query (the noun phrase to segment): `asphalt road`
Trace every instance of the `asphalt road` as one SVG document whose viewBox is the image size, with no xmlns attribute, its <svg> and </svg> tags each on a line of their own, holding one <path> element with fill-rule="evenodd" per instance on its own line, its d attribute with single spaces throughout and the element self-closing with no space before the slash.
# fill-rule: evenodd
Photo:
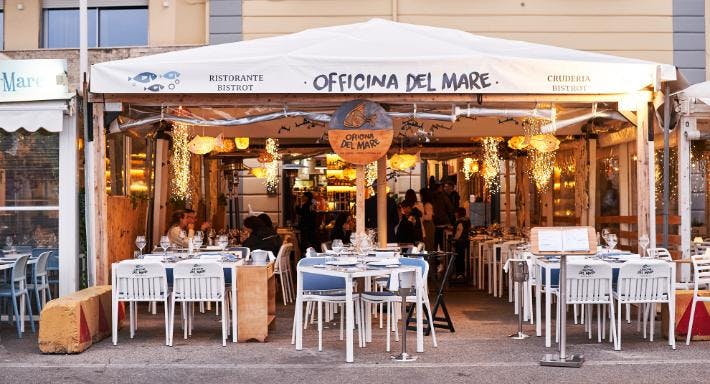
<svg viewBox="0 0 710 384">
<path fill-rule="evenodd" d="M 460 291 L 447 294 L 448 302 L 456 327 L 456 332 L 438 331 L 439 347 L 434 349 L 429 338 L 425 338 L 425 352 L 417 355 L 417 362 L 402 363 L 392 362 L 384 347 L 384 332 L 375 326 L 372 343 L 363 349 L 355 348 L 355 363 L 344 363 L 344 342 L 339 340 L 338 323 L 331 324 L 324 334 L 324 351 L 318 353 L 316 328 L 311 326 L 304 334 L 304 350 L 298 351 L 290 344 L 293 307 L 279 304 L 277 320 L 267 343 L 230 343 L 224 348 L 219 342 L 220 328 L 215 314 L 198 314 L 193 336 L 185 341 L 177 328 L 174 347 L 164 347 L 162 313 L 152 316 L 142 307 L 137 335 L 133 340 L 129 338 L 127 329 L 121 330 L 117 347 L 107 338 L 79 355 L 41 355 L 36 345 L 36 335 L 29 333 L 22 339 L 16 339 L 11 326 L 3 321 L 0 327 L 0 383 L 313 383 L 387 382 L 392 383 L 542 383 L 553 382 L 632 383 L 707 382 L 710 375 L 710 342 L 679 343 L 675 352 L 660 335 L 660 322 L 656 323 L 656 341 L 643 340 L 634 323 L 623 325 L 623 351 L 616 352 L 608 342 L 597 343 L 595 334 L 592 341 L 585 337 L 582 326 L 569 325 L 569 351 L 585 354 L 586 361 L 582 369 L 541 367 L 539 361 L 543 354 L 553 352 L 544 347 L 544 337 L 533 337 L 519 342 L 506 337 L 517 328 L 511 304 L 478 292 Z M 410 353 L 414 347 L 414 334 L 410 332 Z M 534 327 L 528 324 L 525 331 L 534 335 Z M 393 343 L 393 349 L 399 350 L 401 343 Z"/>
</svg>

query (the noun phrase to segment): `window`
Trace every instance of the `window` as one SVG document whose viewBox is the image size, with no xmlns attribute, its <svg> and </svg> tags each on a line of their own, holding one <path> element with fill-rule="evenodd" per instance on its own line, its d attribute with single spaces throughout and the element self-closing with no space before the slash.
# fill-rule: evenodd
<svg viewBox="0 0 710 384">
<path fill-rule="evenodd" d="M 3 240 L 3 245 L 27 245 L 35 247 L 43 247 L 56 248 L 58 232 L 58 186 L 59 154 L 59 133 L 36 132 L 30 133 L 19 131 L 11 133 L 0 132 L 0 235 Z"/>
<path fill-rule="evenodd" d="M 97 47 L 143 46 L 148 44 L 148 7 L 101 7 L 101 8 L 88 8 L 88 47 Z M 43 9 L 43 48 L 79 48 L 79 8 L 74 8 Z"/>
</svg>

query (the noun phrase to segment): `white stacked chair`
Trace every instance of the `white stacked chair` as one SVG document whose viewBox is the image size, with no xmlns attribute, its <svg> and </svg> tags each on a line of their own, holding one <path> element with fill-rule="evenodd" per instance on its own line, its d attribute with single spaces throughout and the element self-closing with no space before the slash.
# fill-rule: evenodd
<svg viewBox="0 0 710 384">
<path fill-rule="evenodd" d="M 697 303 L 708 302 L 710 301 L 710 288 L 710 256 L 702 255 L 695 255 L 691 257 L 694 275 L 694 279 L 693 296 L 691 306 L 691 311 L 686 339 L 686 345 L 689 345 L 692 336 L 693 322 Z"/>
<path fill-rule="evenodd" d="M 656 304 L 668 304 L 670 317 L 669 326 L 669 343 L 675 350 L 675 328 L 674 324 L 675 308 L 672 308 L 674 290 L 671 285 L 672 279 L 672 269 L 668 261 L 652 259 L 640 259 L 625 262 L 620 268 L 617 286 L 614 296 L 617 301 L 617 312 L 618 316 L 615 349 L 621 350 L 621 312 L 622 304 L 633 304 L 644 305 L 639 308 L 639 312 L 644 312 L 644 337 L 645 339 L 646 321 L 650 317 L 650 341 L 653 341 L 656 309 Z"/>
<path fill-rule="evenodd" d="M 169 301 L 171 294 L 168 289 L 167 275 L 164 265 L 159 261 L 135 259 L 130 259 L 114 265 L 112 277 L 112 342 L 116 346 L 118 333 L 118 302 L 129 302 L 129 314 L 130 338 L 134 338 L 137 322 L 136 302 L 163 302 L 165 311 L 165 345 L 170 345 L 169 329 L 170 323 L 169 314 Z"/>
<path fill-rule="evenodd" d="M 289 243 L 285 243 L 280 247 L 275 263 L 274 274 L 278 276 L 280 281 L 284 305 L 286 305 L 294 300 L 294 290 L 293 288 L 290 258 L 291 252 L 293 248 L 293 245 Z"/>
<path fill-rule="evenodd" d="M 226 293 L 223 267 L 218 262 L 211 260 L 186 260 L 176 263 L 173 269 L 173 289 L 171 306 L 170 339 L 171 347 L 174 325 L 174 315 L 176 303 L 180 301 L 183 324 L 184 338 L 187 339 L 189 333 L 191 334 L 194 303 L 213 302 L 221 304 L 222 314 L 222 345 L 226 346 L 229 319 L 228 314 L 228 302 Z"/>
<path fill-rule="evenodd" d="M 568 305 L 578 304 L 587 307 L 583 313 L 588 317 L 584 323 L 591 340 L 592 334 L 592 327 L 591 322 L 594 304 L 597 306 L 598 343 L 602 341 L 602 329 L 605 329 L 606 310 L 602 311 L 602 306 L 609 307 L 610 315 L 610 338 L 615 344 L 616 338 L 616 331 L 612 289 L 613 275 L 611 265 L 605 261 L 594 259 L 588 259 L 584 257 L 568 257 L 566 277 L 566 301 Z M 566 311 L 566 308 L 560 308 L 558 300 L 557 311 L 557 320 L 556 329 L 559 336 L 559 320 L 561 311 Z M 559 295 L 559 289 L 553 293 Z"/>
</svg>

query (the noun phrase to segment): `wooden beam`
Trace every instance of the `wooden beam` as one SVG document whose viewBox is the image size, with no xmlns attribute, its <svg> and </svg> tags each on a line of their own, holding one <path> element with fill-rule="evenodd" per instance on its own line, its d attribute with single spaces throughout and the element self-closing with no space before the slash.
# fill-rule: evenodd
<svg viewBox="0 0 710 384">
<path fill-rule="evenodd" d="M 365 190 L 366 186 L 365 173 L 365 166 L 361 165 L 357 165 L 356 168 L 356 234 L 365 234 Z"/>
<path fill-rule="evenodd" d="M 636 168 L 637 174 L 636 197 L 637 208 L 636 213 L 638 217 L 637 228 L 637 240 L 644 236 L 650 240 L 655 240 L 655 236 L 651 236 L 651 198 L 653 191 L 649 190 L 651 175 L 649 172 L 649 162 L 651 158 L 649 143 L 648 139 L 649 117 L 648 112 L 649 106 L 647 101 L 641 101 L 637 103 L 638 123 L 636 131 L 636 149 L 637 161 Z M 621 177 L 620 180 L 628 180 Z M 640 252 L 646 250 L 638 250 Z"/>
<path fill-rule="evenodd" d="M 90 207 L 92 214 L 92 226 L 94 246 L 94 255 L 88 255 L 95 258 L 95 285 L 102 285 L 110 284 L 110 268 L 108 256 L 108 247 L 106 230 L 107 226 L 107 203 L 105 175 L 106 167 L 106 139 L 104 123 L 104 105 L 100 103 L 93 103 L 93 124 L 92 128 L 93 132 L 94 147 L 93 156 L 93 165 L 94 185 L 90 187 L 94 196 L 93 203 L 93 207 Z"/>
<path fill-rule="evenodd" d="M 695 119 L 691 117 L 683 116 L 676 133 L 678 136 L 678 179 L 677 183 L 678 189 L 678 212 L 680 216 L 680 227 L 679 232 L 681 239 L 680 248 L 681 258 L 689 258 L 691 255 L 690 251 L 691 247 L 691 192 L 690 165 L 690 141 L 685 133 L 690 129 L 694 129 Z"/>
<path fill-rule="evenodd" d="M 386 155 L 377 160 L 377 188 L 376 192 L 377 206 L 377 230 L 379 246 L 383 248 L 387 246 L 387 234 L 388 230 L 387 225 L 387 194 L 386 190 L 387 186 L 387 159 Z"/>
<path fill-rule="evenodd" d="M 623 115 L 629 122 L 635 126 L 637 126 L 637 114 L 631 111 L 619 111 L 619 113 Z"/>
<path fill-rule="evenodd" d="M 598 146 L 601 148 L 622 144 L 636 140 L 636 128 L 632 127 L 628 127 L 615 132 L 607 133 L 599 135 L 598 142 Z"/>
</svg>

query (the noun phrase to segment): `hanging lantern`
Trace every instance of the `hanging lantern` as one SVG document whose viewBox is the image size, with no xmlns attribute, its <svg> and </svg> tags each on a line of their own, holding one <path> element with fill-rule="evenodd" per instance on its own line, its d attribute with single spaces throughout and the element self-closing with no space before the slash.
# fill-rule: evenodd
<svg viewBox="0 0 710 384">
<path fill-rule="evenodd" d="M 266 174 L 267 172 L 266 168 L 260 167 L 256 167 L 258 168 L 252 168 L 250 171 L 253 176 L 257 178 L 266 178 Z"/>
<path fill-rule="evenodd" d="M 417 160 L 417 156 L 410 154 L 400 153 L 398 154 L 394 154 L 390 159 L 390 167 L 395 170 L 404 171 L 408 170 L 415 166 Z"/>
<path fill-rule="evenodd" d="M 560 140 L 551 134 L 541 134 L 530 137 L 530 146 L 539 152 L 544 153 L 549 153 L 555 151 L 559 148 L 560 144 Z"/>
<path fill-rule="evenodd" d="M 197 136 L 191 140 L 188 144 L 188 148 L 193 154 L 202 155 L 206 154 L 210 152 L 214 149 L 215 145 L 215 138 L 207 136 Z"/>
<path fill-rule="evenodd" d="M 269 155 L 265 157 L 267 157 L 271 160 L 265 163 L 266 175 L 266 179 L 265 183 L 268 191 L 276 191 L 276 187 L 278 186 L 279 177 L 278 170 L 278 163 L 280 159 L 280 155 L 278 152 L 278 140 L 269 137 L 266 141 L 265 149 L 265 153 Z"/>
<path fill-rule="evenodd" d="M 235 145 L 238 150 L 244 150 L 248 148 L 250 144 L 250 140 L 249 137 L 235 137 L 234 140 Z"/>
<path fill-rule="evenodd" d="M 479 171 L 478 161 L 472 158 L 468 157 L 467 157 L 463 159 L 463 167 L 462 171 L 466 180 L 470 180 L 471 176 Z"/>
<path fill-rule="evenodd" d="M 232 152 L 235 148 L 235 142 L 230 139 L 223 139 L 222 134 L 220 134 L 215 138 L 215 142 L 214 151 L 219 153 L 223 153 Z"/>
<path fill-rule="evenodd" d="M 555 154 L 554 152 L 540 152 L 536 150 L 531 150 L 529 154 L 530 168 L 529 166 L 530 177 L 534 180 L 537 190 L 541 192 L 546 190 L 549 186 L 549 182 L 553 174 Z"/>
<path fill-rule="evenodd" d="M 260 152 L 258 157 L 257 160 L 258 162 L 263 164 L 272 162 L 273 160 L 273 155 L 266 151 L 261 151 L 263 152 Z"/>
<path fill-rule="evenodd" d="M 518 150 L 522 150 L 528 147 L 529 143 L 529 141 L 528 137 L 524 136 L 515 136 L 508 140 L 508 146 L 513 149 Z"/>
</svg>

